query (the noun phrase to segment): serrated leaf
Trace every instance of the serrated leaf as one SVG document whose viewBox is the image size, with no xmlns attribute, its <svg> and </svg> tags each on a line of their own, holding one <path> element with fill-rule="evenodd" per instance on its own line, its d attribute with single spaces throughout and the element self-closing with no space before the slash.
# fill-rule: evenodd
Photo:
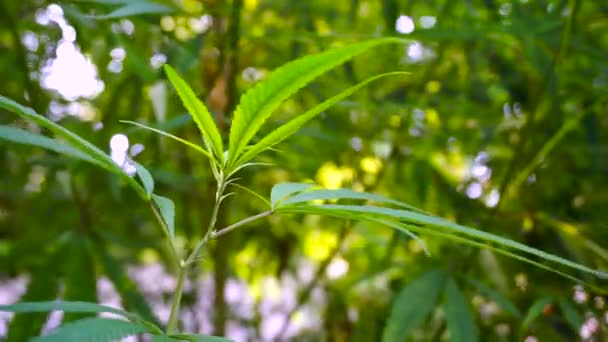
<svg viewBox="0 0 608 342">
<path fill-rule="evenodd" d="M 131 161 L 135 164 L 136 172 L 142 183 L 149 199 L 150 199 L 152 194 L 154 190 L 154 181 L 151 174 L 150 173 L 147 169 L 140 164 L 134 161 Z"/>
<path fill-rule="evenodd" d="M 0 139 L 2 139 L 16 143 L 39 147 L 61 154 L 63 154 L 86 161 L 93 164 L 104 167 L 99 162 L 78 150 L 72 147 L 54 139 L 11 126 L 0 125 Z"/>
<path fill-rule="evenodd" d="M 121 120 L 121 122 L 134 125 L 143 129 L 151 131 L 164 136 L 168 137 L 189 147 L 205 155 L 211 160 L 213 159 L 210 153 L 201 147 L 186 140 L 166 132 L 143 124 L 131 121 Z"/>
<path fill-rule="evenodd" d="M 387 76 L 410 74 L 406 72 L 390 72 L 371 77 L 351 87 L 328 99 L 302 114 L 298 116 L 274 130 L 269 134 L 262 138 L 259 142 L 247 149 L 239 159 L 237 163 L 239 165 L 248 161 L 255 157 L 255 156 L 277 144 L 295 133 L 305 124 L 313 118 L 371 82 Z"/>
<path fill-rule="evenodd" d="M 175 216 L 175 206 L 172 200 L 168 198 L 154 194 L 152 194 L 152 198 L 154 202 L 157 206 L 160 211 L 161 216 L 166 225 L 167 233 L 172 240 L 175 236 L 175 230 L 174 226 Z"/>
<path fill-rule="evenodd" d="M 314 186 L 314 184 L 302 183 L 281 183 L 273 186 L 271 190 L 270 200 L 272 208 L 274 209 L 279 201 L 295 193 L 301 192 Z"/>
<path fill-rule="evenodd" d="M 224 153 L 222 139 L 219 131 L 211 115 L 201 100 L 196 95 L 189 85 L 179 76 L 171 66 L 165 64 L 164 69 L 169 80 L 176 90 L 181 100 L 185 107 L 192 116 L 202 136 L 208 151 L 210 151 L 221 164 L 223 160 Z"/>
<path fill-rule="evenodd" d="M 227 338 L 215 336 L 200 334 L 191 334 L 184 333 L 180 334 L 173 334 L 169 336 L 172 337 L 182 340 L 190 341 L 191 342 L 231 342 L 232 340 Z"/>
<path fill-rule="evenodd" d="M 109 13 L 105 15 L 91 15 L 87 17 L 97 19 L 114 19 L 147 14 L 166 14 L 173 13 L 175 9 L 167 6 L 156 3 L 145 1 L 133 1 L 129 2 L 126 2 L 125 5 L 120 7 Z"/>
<path fill-rule="evenodd" d="M 281 103 L 300 89 L 322 74 L 361 53 L 375 46 L 388 43 L 402 43 L 403 40 L 392 38 L 383 38 L 385 39 L 369 40 L 333 49 L 320 53 L 306 56 L 286 64 L 273 71 L 266 79 L 258 83 L 243 95 L 233 115 L 233 120 L 230 131 L 229 148 L 229 160 L 228 164 L 230 169 L 237 167 L 237 161 L 247 145 L 255 135 L 269 116 L 276 110 Z"/>
<path fill-rule="evenodd" d="M 53 331 L 49 335 L 38 337 L 31 340 L 34 342 L 80 342 L 84 341 L 91 342 L 112 342 L 120 339 L 126 337 L 142 333 L 149 332 L 147 327 L 138 323 L 117 319 L 93 317 L 94 318 L 87 318 L 65 324 Z"/>
<path fill-rule="evenodd" d="M 33 109 L 23 106 L 16 102 L 10 99 L 0 95 L 0 109 L 4 109 L 14 113 L 39 125 L 50 130 L 55 134 L 63 138 L 74 148 L 85 154 L 98 162 L 98 165 L 111 172 L 120 175 L 138 194 L 143 199 L 147 198 L 145 190 L 119 166 L 111 159 L 111 157 L 95 146 L 79 136 L 52 121 L 41 115 L 36 113 Z"/>
<path fill-rule="evenodd" d="M 511 301 L 500 293 L 476 280 L 468 277 L 466 277 L 466 281 L 472 285 L 481 293 L 498 304 L 501 308 L 505 310 L 517 318 L 521 318 L 522 316 L 521 312 L 517 308 Z"/>
<path fill-rule="evenodd" d="M 551 297 L 546 296 L 538 298 L 532 305 L 527 312 L 525 317 L 521 325 L 522 332 L 526 331 L 532 322 L 542 314 L 545 307 L 550 304 L 553 300 Z"/>
<path fill-rule="evenodd" d="M 454 280 L 451 277 L 447 282 L 445 290 L 445 315 L 450 336 L 450 341 L 455 342 L 471 342 L 479 340 L 475 325 L 473 315 L 471 311 L 469 303 L 467 299 L 458 288 Z"/>
<path fill-rule="evenodd" d="M 394 301 L 390 314 L 383 332 L 382 341 L 386 342 L 403 341 L 415 327 L 419 325 L 431 312 L 436 305 L 440 293 L 444 286 L 445 280 L 445 274 L 439 270 L 434 270 L 412 281 L 402 290 Z"/>
<path fill-rule="evenodd" d="M 408 223 L 416 225 L 420 225 L 464 236 L 468 238 L 478 239 L 487 243 L 493 243 L 503 247 L 509 248 L 536 256 L 546 260 L 584 272 L 593 274 L 599 277 L 604 277 L 605 273 L 554 255 L 509 239 L 483 231 L 454 223 L 441 218 L 428 215 L 419 212 L 366 205 L 352 205 L 325 204 L 321 205 L 287 205 L 277 208 L 277 211 L 290 212 L 305 212 L 330 213 L 333 211 L 342 211 L 380 217 L 385 217 L 402 220 Z"/>
<path fill-rule="evenodd" d="M 567 321 L 574 332 L 578 332 L 580 328 L 584 322 L 583 316 L 580 314 L 576 308 L 569 300 L 563 298 L 559 300 L 559 305 L 562 313 Z"/>
</svg>

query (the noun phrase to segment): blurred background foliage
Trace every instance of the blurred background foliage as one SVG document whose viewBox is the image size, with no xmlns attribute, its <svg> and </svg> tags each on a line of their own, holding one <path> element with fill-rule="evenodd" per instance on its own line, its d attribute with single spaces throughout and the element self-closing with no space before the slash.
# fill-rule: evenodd
<svg viewBox="0 0 608 342">
<path fill-rule="evenodd" d="M 179 241 L 195 241 L 203 235 L 216 191 L 206 160 L 172 141 L 119 122 L 126 119 L 145 123 L 199 143 L 200 136 L 160 69 L 165 62 L 175 66 L 209 107 L 226 139 L 237 96 L 279 65 L 301 56 L 360 39 L 393 35 L 411 39 L 406 45 L 376 48 L 320 79 L 288 101 L 272 119 L 269 129 L 370 75 L 395 70 L 411 71 L 411 76 L 382 79 L 334 107 L 261 160 L 273 164 L 241 173 L 241 184 L 267 198 L 273 183 L 312 181 L 329 188 L 347 187 L 383 194 L 453 220 L 511 238 L 595 268 L 605 269 L 608 261 L 608 227 L 604 211 L 608 203 L 608 4 L 602 1 L 564 0 L 437 0 L 413 1 L 185 0 L 165 1 L 79 0 L 54 3 L 42 0 L 0 1 L 0 93 L 47 115 L 110 153 L 109 140 L 118 133 L 129 136 L 129 155 L 152 171 L 160 193 L 175 200 Z M 204 256 L 187 284 L 182 315 L 185 330 L 226 335 L 237 340 L 285 338 L 367 341 L 379 340 L 398 292 L 430 270 L 441 269 L 452 275 L 471 309 L 480 340 L 504 341 L 606 340 L 607 332 L 606 297 L 551 273 L 493 253 L 426 236 L 431 255 L 427 257 L 416 242 L 385 227 L 307 215 L 292 215 L 265 219 L 220 238 Z M 64 299 L 98 301 L 121 306 L 163 323 L 168 318 L 171 292 L 175 285 L 160 231 L 146 205 L 117 179 L 93 167 L 44 150 L 0 141 L 0 301 Z M 14 342 L 57 324 L 62 315 L 9 317 L 0 316 L 0 335 Z M 418 324 L 409 338 L 420 340 L 449 340 L 442 299 L 428 301 L 430 315 Z M 266 210 L 264 202 L 237 187 L 222 213 L 220 227 Z M 41 129 L 0 111 L 0 123 L 37 132 Z M 574 275 L 602 287 L 607 283 L 582 274 Z"/>
</svg>

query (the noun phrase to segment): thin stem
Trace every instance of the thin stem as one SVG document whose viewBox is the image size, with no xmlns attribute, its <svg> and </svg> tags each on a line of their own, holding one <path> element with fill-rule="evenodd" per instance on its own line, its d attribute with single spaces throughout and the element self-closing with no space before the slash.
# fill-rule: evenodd
<svg viewBox="0 0 608 342">
<path fill-rule="evenodd" d="M 178 321 L 181 299 L 183 291 L 183 286 L 185 277 L 187 270 L 187 266 L 183 264 L 180 266 L 177 286 L 175 291 L 175 295 L 173 299 L 170 316 L 167 327 L 167 333 L 172 333 L 176 330 Z"/>
<path fill-rule="evenodd" d="M 233 224 L 216 231 L 212 233 L 210 237 L 213 239 L 217 238 L 229 232 L 242 226 L 250 223 L 259 219 L 270 215 L 273 214 L 273 210 L 269 210 L 259 214 L 246 218 Z"/>
<path fill-rule="evenodd" d="M 217 218 L 222 199 L 223 194 L 225 190 L 226 184 L 226 180 L 220 179 L 216 193 L 214 206 L 212 212 L 209 225 L 205 235 L 204 236 L 195 247 L 191 253 L 186 260 L 184 264 L 188 265 L 194 262 L 201 250 L 206 244 L 211 237 L 214 232 L 216 221 L 217 223 Z"/>
<path fill-rule="evenodd" d="M 149 203 L 152 211 L 155 217 L 161 226 L 163 232 L 168 243 L 171 254 L 173 264 L 178 268 L 181 268 L 180 261 L 181 260 L 176 249 L 168 232 L 168 228 L 165 223 L 155 205 L 150 201 Z"/>
</svg>

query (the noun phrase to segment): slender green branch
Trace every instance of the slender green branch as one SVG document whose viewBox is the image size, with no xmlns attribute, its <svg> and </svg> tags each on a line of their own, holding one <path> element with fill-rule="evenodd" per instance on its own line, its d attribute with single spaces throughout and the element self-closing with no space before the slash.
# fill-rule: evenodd
<svg viewBox="0 0 608 342">
<path fill-rule="evenodd" d="M 162 218 L 158 210 L 154 204 L 150 201 L 149 203 L 152 211 L 156 219 L 159 223 L 165 236 L 165 240 L 168 242 L 169 248 L 171 252 L 172 264 L 177 267 L 178 270 L 181 266 L 181 260 L 179 254 L 176 249 L 168 232 L 169 232 L 165 222 Z"/>
<path fill-rule="evenodd" d="M 211 233 L 211 238 L 214 239 L 242 226 L 250 223 L 264 217 L 271 215 L 275 211 L 271 210 L 269 210 L 259 214 L 246 218 L 233 224 Z"/>
<path fill-rule="evenodd" d="M 185 277 L 187 270 L 187 266 L 181 263 L 179 270 L 178 281 L 173 300 L 171 308 L 171 311 L 167 327 L 167 333 L 172 333 L 176 331 L 178 321 L 181 299 L 183 291 L 183 286 Z"/>
</svg>

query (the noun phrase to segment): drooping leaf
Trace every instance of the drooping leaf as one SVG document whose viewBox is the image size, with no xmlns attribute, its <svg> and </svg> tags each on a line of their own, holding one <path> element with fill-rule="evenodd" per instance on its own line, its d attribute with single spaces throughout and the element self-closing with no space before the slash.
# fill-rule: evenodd
<svg viewBox="0 0 608 342">
<path fill-rule="evenodd" d="M 118 8 L 107 14 L 103 15 L 91 15 L 87 17 L 97 19 L 114 19 L 135 16 L 141 15 L 156 14 L 168 14 L 173 13 L 175 9 L 164 5 L 153 2 L 145 1 L 135 1 L 125 2 L 124 5 Z"/>
<path fill-rule="evenodd" d="M 59 270 L 55 267 L 61 260 L 62 253 L 56 252 L 50 255 L 47 262 L 39 267 L 35 268 L 30 274 L 30 279 L 25 293 L 20 300 L 25 301 L 35 301 L 50 300 L 57 297 L 59 288 Z M 49 310 L 41 312 L 31 313 L 12 311 L 17 313 L 11 321 L 6 338 L 6 342 L 17 342 L 26 341 L 30 338 L 39 335 L 44 324 L 47 320 Z M 0 311 L 7 311 L 1 309 L 0 307 Z"/>
<path fill-rule="evenodd" d="M 0 95 L 0 109 L 5 109 L 48 129 L 65 140 L 74 148 L 85 154 L 98 162 L 98 165 L 111 172 L 120 175 L 138 194 L 143 199 L 147 198 L 145 190 L 119 166 L 111 159 L 111 157 L 95 146 L 79 136 L 52 121 L 41 115 L 36 113 L 33 109 L 25 107 L 10 99 Z"/>
<path fill-rule="evenodd" d="M 385 39 L 370 40 L 353 44 L 316 54 L 306 56 L 286 64 L 275 70 L 264 80 L 258 83 L 242 96 L 233 116 L 233 120 L 230 131 L 229 148 L 229 168 L 237 168 L 236 162 L 243 152 L 245 148 L 267 119 L 281 103 L 300 89 L 322 74 L 361 53 L 375 46 L 388 43 L 400 43 L 404 40 L 393 38 L 383 38 Z"/>
<path fill-rule="evenodd" d="M 62 154 L 65 154 L 88 162 L 103 167 L 99 162 L 78 150 L 72 147 L 54 139 L 18 128 L 4 125 L 0 125 L 0 138 L 9 141 L 21 144 L 40 147 Z"/>
<path fill-rule="evenodd" d="M 196 95 L 189 85 L 179 76 L 171 66 L 165 64 L 164 69 L 169 80 L 176 90 L 181 100 L 185 107 L 192 116 L 202 136 L 208 151 L 210 151 L 221 164 L 223 160 L 224 153 L 222 139 L 219 131 L 211 115 L 201 100 Z"/>
<path fill-rule="evenodd" d="M 560 309 L 566 320 L 574 332 L 578 332 L 582 325 L 584 320 L 582 316 L 578 311 L 574 305 L 568 300 L 564 298 L 560 298 L 559 303 Z"/>
<path fill-rule="evenodd" d="M 136 285 L 133 283 L 124 270 L 123 263 L 109 255 L 104 246 L 98 245 L 96 249 L 97 253 L 96 254 L 103 268 L 103 272 L 113 284 L 117 291 L 121 295 L 122 304 L 126 309 L 139 315 L 144 319 L 157 325 L 160 325 L 158 318 L 155 315 L 144 297 L 139 291 Z"/>
<path fill-rule="evenodd" d="M 451 277 L 447 282 L 445 290 L 445 313 L 448 329 L 450 336 L 450 341 L 457 342 L 473 342 L 478 340 L 478 336 L 472 312 L 471 311 L 469 303 L 457 286 L 454 280 Z"/>
<path fill-rule="evenodd" d="M 152 199 L 157 206 L 160 211 L 161 216 L 166 225 L 168 235 L 172 240 L 175 236 L 175 230 L 174 226 L 175 216 L 175 206 L 172 200 L 168 198 L 154 194 L 152 194 Z"/>
<path fill-rule="evenodd" d="M 130 336 L 142 333 L 149 332 L 148 327 L 139 323 L 116 319 L 93 317 L 83 319 L 65 324 L 56 329 L 48 335 L 43 336 L 32 339 L 32 342 L 80 342 L 84 341 L 93 342 L 112 342 Z"/>
<path fill-rule="evenodd" d="M 69 257 L 64 261 L 65 269 L 64 283 L 65 289 L 62 299 L 65 301 L 72 301 L 95 302 L 97 298 L 96 292 L 97 282 L 95 270 L 95 264 L 90 247 L 90 241 L 81 234 L 74 233 L 68 244 L 67 254 Z M 79 313 L 68 313 L 64 315 L 63 323 L 68 322 L 84 318 L 87 314 Z"/>
<path fill-rule="evenodd" d="M 397 219 L 417 225 L 422 225 L 427 227 L 462 235 L 471 238 L 476 239 L 533 255 L 552 262 L 601 277 L 605 277 L 604 272 L 591 269 L 585 266 L 540 250 L 506 238 L 476 229 L 464 226 L 436 217 L 417 212 L 399 209 L 380 207 L 368 205 L 352 205 L 325 204 L 321 205 L 286 205 L 278 208 L 277 211 L 290 212 L 314 212 L 319 213 L 337 211 L 342 211 L 353 213 Z"/>
<path fill-rule="evenodd" d="M 475 288 L 489 299 L 493 300 L 495 302 L 502 308 L 517 318 L 521 318 L 522 316 L 521 312 L 517 308 L 511 301 L 500 293 L 476 280 L 467 276 L 466 281 L 475 287 Z"/>
<path fill-rule="evenodd" d="M 525 332 L 533 321 L 537 319 L 543 312 L 546 306 L 552 303 L 553 299 L 547 296 L 542 297 L 537 299 L 532 305 L 527 312 L 525 317 L 521 325 L 521 332 Z"/>
<path fill-rule="evenodd" d="M 154 181 L 149 171 L 140 164 L 134 161 L 133 162 L 136 168 L 136 172 L 142 183 L 149 199 L 150 199 L 152 194 L 154 190 Z"/>
<path fill-rule="evenodd" d="M 305 124 L 313 118 L 371 82 L 387 76 L 398 75 L 405 75 L 410 73 L 404 72 L 391 72 L 371 77 L 351 87 L 328 99 L 302 114 L 298 116 L 274 130 L 244 152 L 237 162 L 239 165 L 248 161 L 260 153 L 268 149 L 294 134 Z"/>
<path fill-rule="evenodd" d="M 189 334 L 184 333 L 180 334 L 173 334 L 169 336 L 172 337 L 182 340 L 193 342 L 231 342 L 232 340 L 227 338 L 215 336 L 199 334 Z"/>
<path fill-rule="evenodd" d="M 434 270 L 412 281 L 399 293 L 392 306 L 391 312 L 386 324 L 383 334 L 382 341 L 386 342 L 403 341 L 415 327 L 416 327 L 428 316 L 436 305 L 440 293 L 444 286 L 446 276 L 441 270 Z"/>
<path fill-rule="evenodd" d="M 274 209 L 279 201 L 286 198 L 295 193 L 301 192 L 314 186 L 314 184 L 302 183 L 281 183 L 273 186 L 271 190 L 270 201 L 273 208 Z"/>
<path fill-rule="evenodd" d="M 131 124 L 139 127 L 143 129 L 151 131 L 164 136 L 168 137 L 189 147 L 201 153 L 206 156 L 211 160 L 214 160 L 211 156 L 208 151 L 201 147 L 186 140 L 171 134 L 155 128 L 147 126 L 143 124 L 131 121 L 124 120 L 120 122 Z"/>
</svg>

